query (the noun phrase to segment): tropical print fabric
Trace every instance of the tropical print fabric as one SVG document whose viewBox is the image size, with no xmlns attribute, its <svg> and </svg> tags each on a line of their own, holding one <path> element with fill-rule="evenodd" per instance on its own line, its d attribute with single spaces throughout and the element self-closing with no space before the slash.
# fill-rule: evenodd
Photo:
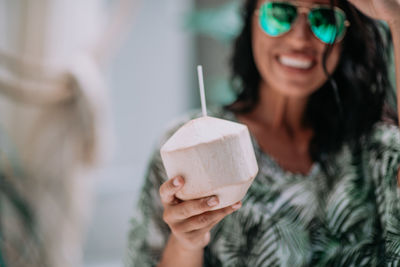
<svg viewBox="0 0 400 267">
<path fill-rule="evenodd" d="M 228 216 L 213 229 L 211 241 L 205 249 L 204 266 L 343 266 L 400 266 L 400 190 L 397 186 L 397 172 L 400 160 L 400 133 L 397 127 L 381 122 L 375 125 L 371 133 L 363 138 L 361 148 L 355 149 L 345 144 L 324 169 L 316 162 L 308 175 L 294 174 L 283 170 L 274 159 L 261 151 L 254 138 L 253 143 L 259 167 L 259 172 L 243 201 L 242 208 Z M 160 186 L 167 179 L 158 147 L 151 160 L 138 205 L 139 214 L 134 216 L 129 237 L 127 260 L 127 266 L 147 267 L 157 265 L 170 232 L 168 227 L 162 220 L 163 210 L 158 191 Z M 214 112 L 211 116 L 236 121 L 235 115 L 222 109 Z M 160 140 L 162 145 L 183 123 L 179 123 Z"/>
</svg>

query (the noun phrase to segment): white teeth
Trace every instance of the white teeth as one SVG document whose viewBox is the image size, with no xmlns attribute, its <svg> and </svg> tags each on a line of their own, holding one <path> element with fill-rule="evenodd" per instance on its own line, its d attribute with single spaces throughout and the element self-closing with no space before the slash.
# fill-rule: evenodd
<svg viewBox="0 0 400 267">
<path fill-rule="evenodd" d="M 287 66 L 295 68 L 306 69 L 310 68 L 312 65 L 312 61 L 308 60 L 294 58 L 285 56 L 280 56 L 279 59 L 280 63 Z"/>
</svg>

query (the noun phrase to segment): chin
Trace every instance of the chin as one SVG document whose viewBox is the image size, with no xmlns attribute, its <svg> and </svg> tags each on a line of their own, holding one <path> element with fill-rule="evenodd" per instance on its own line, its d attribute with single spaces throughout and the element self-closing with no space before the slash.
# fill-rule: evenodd
<svg viewBox="0 0 400 267">
<path fill-rule="evenodd" d="M 297 85 L 289 84 L 285 86 L 282 86 L 281 84 L 281 88 L 280 92 L 289 97 L 308 97 L 310 96 L 319 89 L 319 86 L 311 85 L 310 84 L 306 85 Z"/>
</svg>

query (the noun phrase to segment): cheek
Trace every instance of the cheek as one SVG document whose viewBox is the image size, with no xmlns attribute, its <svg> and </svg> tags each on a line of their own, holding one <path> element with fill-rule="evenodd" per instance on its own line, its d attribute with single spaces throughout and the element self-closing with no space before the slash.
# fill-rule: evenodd
<svg viewBox="0 0 400 267">
<path fill-rule="evenodd" d="M 336 44 L 332 49 L 328 56 L 325 63 L 326 69 L 330 75 L 331 74 L 336 70 L 340 59 L 341 52 L 341 48 L 340 44 Z M 316 89 L 320 88 L 328 79 L 327 75 L 325 73 L 324 68 L 323 55 L 325 48 L 324 46 L 320 51 L 321 51 L 320 61 L 318 70 L 315 78 L 312 82 L 312 86 L 315 90 Z"/>
<path fill-rule="evenodd" d="M 257 68 L 262 76 L 267 72 L 268 72 L 268 68 L 269 64 L 268 53 L 265 51 L 268 51 L 268 46 L 267 44 L 263 44 L 262 40 L 260 40 L 256 41 L 257 37 L 255 37 L 255 40 L 252 45 L 253 53 L 254 60 Z"/>
<path fill-rule="evenodd" d="M 273 52 L 274 48 L 280 44 L 276 44 L 277 38 L 267 36 L 257 28 L 255 30 L 253 27 L 253 35 L 252 44 L 253 58 L 257 68 L 261 76 L 265 78 L 266 75 L 271 72 L 271 67 L 273 59 L 272 50 Z M 258 26 L 259 25 L 253 25 Z"/>
<path fill-rule="evenodd" d="M 266 60 L 268 60 L 268 57 L 271 52 L 271 51 L 275 50 L 276 47 L 280 45 L 279 41 L 277 40 L 281 39 L 276 37 L 271 37 L 264 33 L 262 29 L 260 28 L 258 20 L 255 16 L 252 22 L 252 37 L 251 42 L 254 60 L 255 61 L 257 65 L 264 65 Z"/>
<path fill-rule="evenodd" d="M 259 59 L 263 56 L 266 45 L 263 39 L 259 34 L 256 28 L 254 27 L 258 26 L 254 24 L 256 23 L 253 23 L 252 38 L 252 42 L 251 42 L 254 60 L 257 66 L 261 59 Z"/>
<path fill-rule="evenodd" d="M 341 49 L 342 50 L 340 45 L 335 45 L 332 50 L 326 62 L 326 66 L 329 73 L 333 73 L 338 65 L 341 53 Z"/>
<path fill-rule="evenodd" d="M 310 80 L 310 88 L 314 91 L 320 88 L 325 83 L 329 80 L 324 70 L 323 53 L 324 49 L 323 48 L 321 53 L 322 53 L 320 61 L 320 67 L 319 67 L 315 76 L 314 79 Z M 329 55 L 325 63 L 326 69 L 327 70 L 330 75 L 334 72 L 338 65 L 341 53 L 341 49 L 339 45 L 335 45 Z"/>
</svg>

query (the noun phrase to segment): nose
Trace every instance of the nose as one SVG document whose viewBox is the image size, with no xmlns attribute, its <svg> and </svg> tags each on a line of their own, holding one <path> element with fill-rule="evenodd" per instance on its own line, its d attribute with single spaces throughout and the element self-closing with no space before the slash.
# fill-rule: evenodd
<svg viewBox="0 0 400 267">
<path fill-rule="evenodd" d="M 294 39 L 298 40 L 299 41 L 309 41 L 312 37 L 312 33 L 309 25 L 307 20 L 307 16 L 305 13 L 301 13 L 296 20 L 292 26 L 292 28 L 290 32 L 290 36 Z"/>
</svg>

